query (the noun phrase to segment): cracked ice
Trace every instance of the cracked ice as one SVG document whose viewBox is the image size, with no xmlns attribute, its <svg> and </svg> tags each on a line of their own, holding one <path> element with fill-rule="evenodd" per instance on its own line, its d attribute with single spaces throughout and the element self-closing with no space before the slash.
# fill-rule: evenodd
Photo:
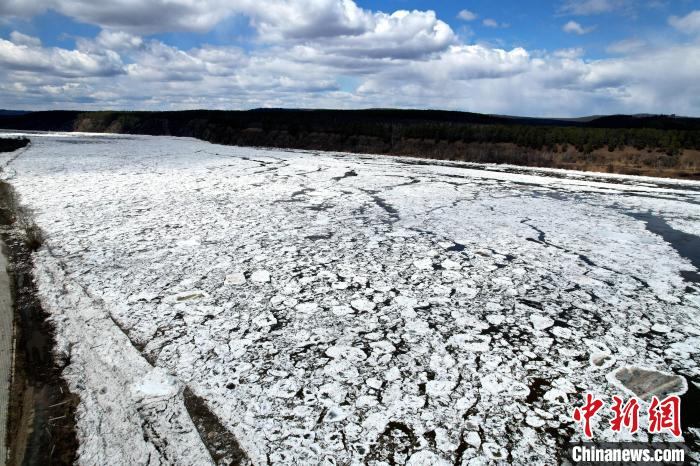
<svg viewBox="0 0 700 466">
<path fill-rule="evenodd" d="M 81 464 L 201 464 L 212 461 L 182 403 L 183 386 L 192 390 L 236 437 L 253 464 L 484 464 L 500 460 L 529 465 L 559 456 L 564 440 L 583 435 L 569 415 L 586 391 L 608 399 L 622 390 L 609 374 L 626 367 L 638 367 L 684 377 L 677 387 L 700 381 L 700 285 L 694 280 L 698 257 L 685 257 L 636 215 L 658 216 L 672 230 L 693 238 L 700 233 L 700 183 L 426 161 L 359 155 L 226 147 L 184 138 L 71 134 L 31 134 L 32 146 L 19 154 L 3 154 L 4 173 L 44 233 L 44 245 L 34 256 L 41 299 L 57 328 L 58 354 L 68 361 L 64 375 L 81 400 L 78 416 Z M 617 439 L 602 419 L 595 428 L 596 438 Z M 687 442 L 697 442 L 697 425 L 683 432 Z"/>
</svg>

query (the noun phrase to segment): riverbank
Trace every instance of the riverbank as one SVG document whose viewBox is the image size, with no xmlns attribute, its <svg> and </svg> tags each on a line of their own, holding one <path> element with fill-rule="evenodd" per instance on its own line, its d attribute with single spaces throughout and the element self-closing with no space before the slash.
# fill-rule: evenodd
<svg viewBox="0 0 700 466">
<path fill-rule="evenodd" d="M 0 242 L 0 460 L 6 461 L 7 457 L 7 448 L 6 441 L 9 397 L 12 369 L 13 345 L 13 315 L 12 300 L 9 276 L 7 272 L 8 263 L 5 253 L 5 247 L 4 243 Z"/>
<path fill-rule="evenodd" d="M 33 251 L 41 245 L 38 231 L 18 207 L 11 186 L 5 182 L 0 181 L 0 239 L 3 243 L 5 256 L 8 263 L 6 277 L 7 287 L 3 287 L 3 277 L 0 273 L 0 312 L 12 311 L 8 320 L 15 329 L 13 369 L 8 389 L 7 416 L 3 423 L 8 454 L 6 465 L 74 464 L 76 458 L 78 444 L 75 426 L 75 413 L 79 398 L 71 393 L 61 377 L 61 368 L 53 358 L 54 337 L 52 328 L 36 294 L 31 255 Z"/>
</svg>

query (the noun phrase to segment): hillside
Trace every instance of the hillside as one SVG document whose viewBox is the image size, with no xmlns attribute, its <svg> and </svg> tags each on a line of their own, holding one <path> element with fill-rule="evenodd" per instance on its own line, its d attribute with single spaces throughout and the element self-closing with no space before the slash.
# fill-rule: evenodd
<svg viewBox="0 0 700 466">
<path fill-rule="evenodd" d="M 16 110 L 10 110 L 0 109 L 0 116 L 16 116 L 26 114 L 31 112 Z"/>
<path fill-rule="evenodd" d="M 305 110 L 260 109 L 247 111 L 111 112 L 50 111 L 13 115 L 0 115 L 0 128 L 28 130 L 105 132 L 135 134 L 189 136 L 220 144 L 354 152 L 427 157 L 436 159 L 562 168 L 700 179 L 700 119 L 658 115 L 618 115 L 573 119 L 550 119 L 501 116 L 449 111 L 375 109 L 367 110 Z"/>
</svg>

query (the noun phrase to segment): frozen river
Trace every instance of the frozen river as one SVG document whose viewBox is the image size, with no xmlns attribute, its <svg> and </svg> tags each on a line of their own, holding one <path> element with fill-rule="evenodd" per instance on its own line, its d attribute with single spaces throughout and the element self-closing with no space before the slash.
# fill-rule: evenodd
<svg viewBox="0 0 700 466">
<path fill-rule="evenodd" d="M 42 300 L 57 326 L 60 356 L 68 363 L 64 375 L 81 400 L 77 419 L 82 464 L 207 464 L 213 457 L 201 437 L 208 438 L 207 427 L 193 422 L 182 398 L 185 388 L 203 401 L 255 464 L 481 464 L 501 460 L 521 464 L 553 464 L 565 440 L 583 436 L 570 414 L 587 391 L 605 399 L 628 391 L 613 372 L 632 365 L 662 372 L 671 392 L 696 391 L 700 375 L 700 242 L 700 183 L 488 166 L 429 163 L 415 159 L 226 147 L 190 139 L 73 134 L 31 135 L 31 148 L 0 156 L 4 178 L 12 184 L 45 236 L 34 260 Z M 616 439 L 603 415 L 593 431 L 597 439 Z M 685 440 L 697 442 L 697 418 L 683 425 Z M 219 462 L 231 457 L 230 443 L 212 454 Z"/>
</svg>

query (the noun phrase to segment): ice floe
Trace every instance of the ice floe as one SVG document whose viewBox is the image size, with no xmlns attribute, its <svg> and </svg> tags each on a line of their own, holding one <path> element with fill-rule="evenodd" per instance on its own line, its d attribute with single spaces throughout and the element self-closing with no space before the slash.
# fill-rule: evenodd
<svg viewBox="0 0 700 466">
<path fill-rule="evenodd" d="M 213 460 L 183 401 L 183 389 L 191 390 L 235 438 L 254 464 L 485 464 L 502 461 L 541 465 L 559 453 L 566 438 L 581 439 L 570 413 L 587 391 L 601 397 L 681 393 L 700 378 L 700 285 L 696 280 L 698 258 L 666 236 L 650 231 L 649 214 L 685 238 L 700 232 L 700 183 L 456 163 L 430 163 L 415 159 L 218 146 L 186 138 L 32 133 L 33 144 L 18 157 L 2 154 L 3 174 L 44 233 L 45 243 L 33 258 L 41 299 L 57 330 L 57 351 L 68 364 L 63 374 L 81 399 L 77 421 L 81 464 L 206 464 Z M 602 419 L 595 428 L 596 435 L 615 440 Z M 697 454 L 695 427 L 682 433 Z"/>
</svg>

